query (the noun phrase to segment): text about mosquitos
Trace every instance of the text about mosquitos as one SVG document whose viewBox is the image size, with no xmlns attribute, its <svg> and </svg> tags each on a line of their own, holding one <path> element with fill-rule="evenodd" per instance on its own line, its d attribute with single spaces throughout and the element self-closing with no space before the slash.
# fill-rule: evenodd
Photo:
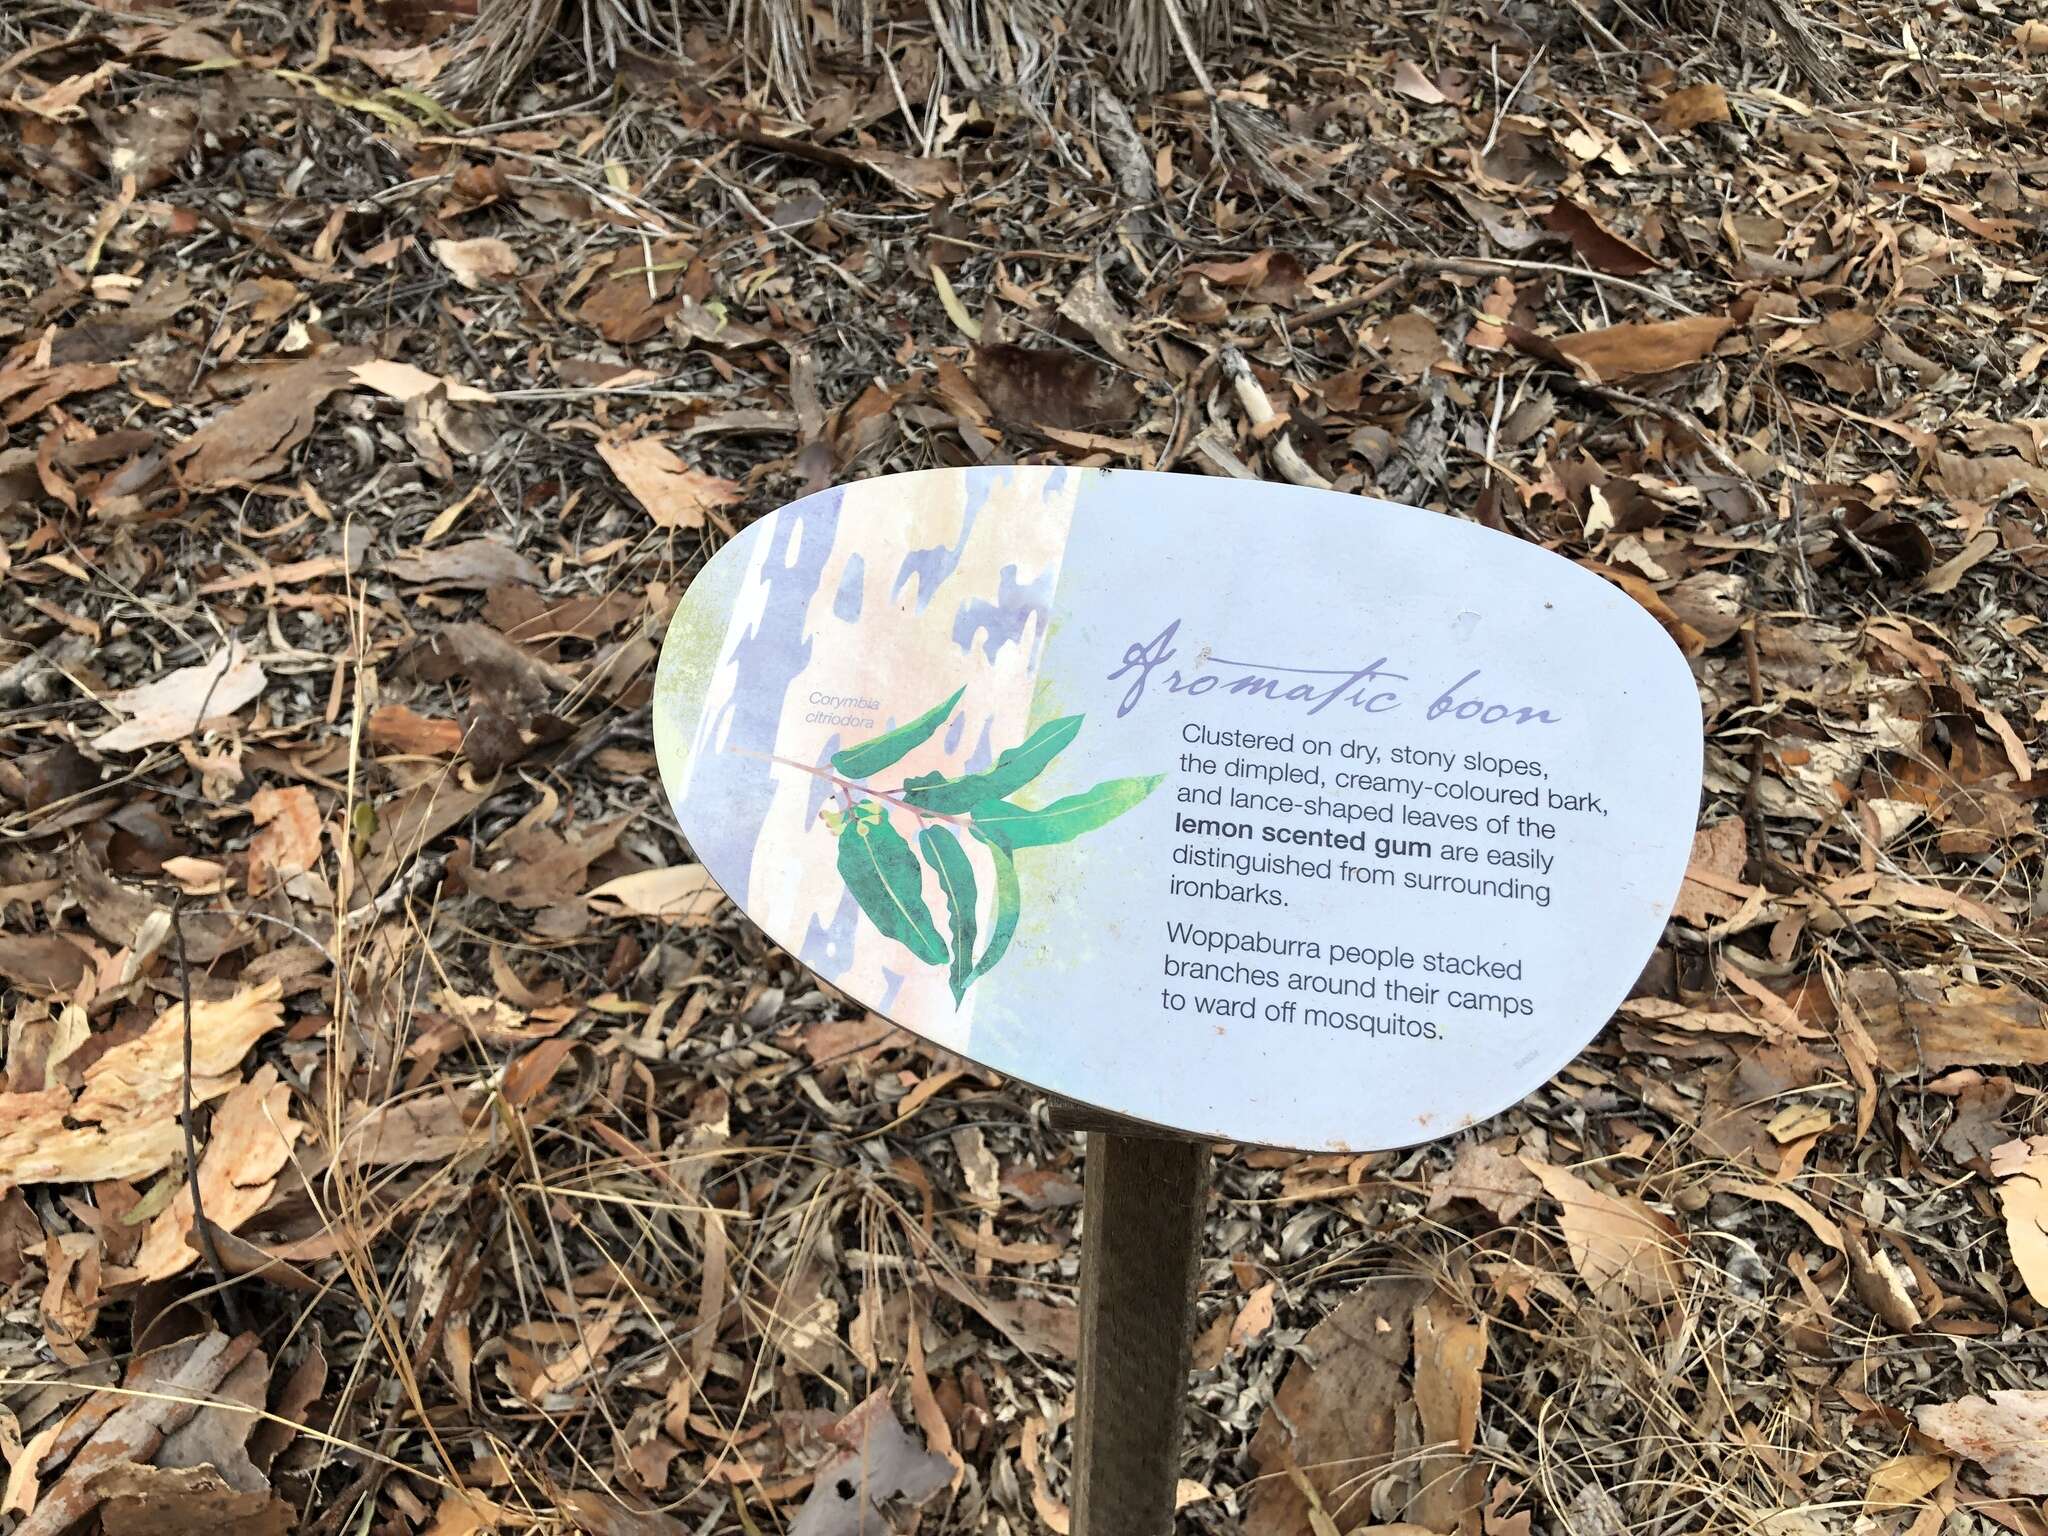
<svg viewBox="0 0 2048 1536">
<path fill-rule="evenodd" d="M 1365 1035 L 1433 1041 L 1446 1038 L 1457 1020 L 1510 1021 L 1534 1015 L 1534 1004 L 1523 989 L 1525 962 L 1446 948 L 1418 952 L 1396 942 L 1362 942 L 1332 934 L 1321 937 L 1280 937 L 1255 929 L 1231 928 L 1167 919 L 1162 969 L 1161 1008 L 1170 1014 L 1308 1026 Z"/>
</svg>

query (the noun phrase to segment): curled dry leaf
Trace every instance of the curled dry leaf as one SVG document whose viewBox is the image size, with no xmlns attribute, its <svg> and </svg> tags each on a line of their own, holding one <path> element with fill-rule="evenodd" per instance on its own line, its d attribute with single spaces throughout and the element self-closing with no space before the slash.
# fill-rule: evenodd
<svg viewBox="0 0 2048 1536">
<path fill-rule="evenodd" d="M 1264 1334 L 1273 1324 L 1275 1313 L 1276 1283 L 1268 1280 L 1252 1291 L 1246 1298 L 1230 1328 L 1228 1339 L 1228 1353 L 1239 1353 Z"/>
<path fill-rule="evenodd" d="M 468 289 L 480 289 L 490 282 L 516 275 L 519 269 L 518 257 L 504 240 L 493 237 L 479 237 L 465 240 L 437 239 L 432 244 L 433 252 L 460 285 Z"/>
<path fill-rule="evenodd" d="M 68 1089 L 0 1094 L 0 1190 L 17 1184 L 141 1179 L 168 1168 L 182 1147 L 177 1112 L 183 1069 L 183 1004 L 167 1007 L 140 1037 L 109 1049 L 85 1070 L 83 1087 L 75 1097 Z M 254 1042 L 283 1023 L 280 985 L 274 981 L 247 988 L 220 1002 L 197 1001 L 192 1008 L 192 1098 L 196 1104 L 220 1097 L 236 1085 L 235 1069 Z"/>
<path fill-rule="evenodd" d="M 623 438 L 615 433 L 598 441 L 599 455 L 660 528 L 701 528 L 708 515 L 742 498 L 738 484 L 691 467 L 659 440 L 652 437 Z"/>
<path fill-rule="evenodd" d="M 127 752 L 191 737 L 203 721 L 228 716 L 258 696 L 267 681 L 264 672 L 239 641 L 233 641 L 208 660 L 172 671 L 152 682 L 106 696 L 99 702 L 129 719 L 94 738 L 91 745 L 100 752 Z"/>
<path fill-rule="evenodd" d="M 2011 1141 L 1991 1150 L 1990 1171 L 2000 1180 L 1999 1191 L 2011 1254 L 2030 1295 L 2039 1304 L 2048 1305 L 2048 1135 Z"/>
<path fill-rule="evenodd" d="M 2048 1495 L 2048 1391 L 2007 1389 L 1916 1409 L 1915 1420 L 1920 1430 L 1951 1450 L 1984 1468 L 1988 1490 L 2000 1497 L 2036 1498 Z"/>
<path fill-rule="evenodd" d="M 1559 198 L 1545 214 L 1545 223 L 1549 228 L 1567 237 L 1576 253 L 1597 270 L 1624 276 L 1636 276 L 1660 269 L 1661 264 L 1657 259 L 1614 232 L 1589 210 L 1569 199 Z"/>
<path fill-rule="evenodd" d="M 1187 274 L 1205 279 L 1219 286 L 1239 290 L 1248 299 L 1287 307 L 1297 302 L 1307 289 L 1308 272 L 1298 256 L 1283 250 L 1267 250 L 1239 260 L 1193 263 L 1184 270 Z"/>
<path fill-rule="evenodd" d="M 1436 1298 L 1417 1307 L 1413 1315 L 1414 1357 L 1414 1397 L 1424 1442 L 1440 1452 L 1423 1458 L 1419 1471 L 1419 1490 L 1408 1511 L 1416 1523 L 1431 1531 L 1461 1530 L 1483 1501 L 1485 1483 L 1478 1467 L 1466 1461 L 1476 1444 L 1488 1337 L 1487 1318 L 1465 1316 L 1446 1299 Z"/>
</svg>

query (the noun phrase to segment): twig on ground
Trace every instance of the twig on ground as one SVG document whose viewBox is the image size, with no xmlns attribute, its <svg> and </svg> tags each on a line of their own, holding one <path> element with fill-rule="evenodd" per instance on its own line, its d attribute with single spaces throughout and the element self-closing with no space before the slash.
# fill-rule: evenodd
<svg viewBox="0 0 2048 1536">
<path fill-rule="evenodd" d="M 1242 353 L 1235 347 L 1225 346 L 1219 354 L 1220 366 L 1255 428 L 1264 428 L 1275 421 L 1277 414 Z M 1295 447 L 1283 425 L 1272 432 L 1268 441 L 1269 453 L 1275 468 L 1292 484 L 1320 489 L 1332 489 L 1331 483 L 1306 462 Z"/>
</svg>

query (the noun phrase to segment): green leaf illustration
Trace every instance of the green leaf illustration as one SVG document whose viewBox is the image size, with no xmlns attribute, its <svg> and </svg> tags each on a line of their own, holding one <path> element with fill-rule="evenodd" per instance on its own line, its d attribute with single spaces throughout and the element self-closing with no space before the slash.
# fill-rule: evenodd
<svg viewBox="0 0 2048 1536">
<path fill-rule="evenodd" d="M 977 929 L 975 873 L 965 851 L 952 831 L 942 826 L 927 826 L 917 835 L 920 852 L 937 877 L 946 900 L 950 928 L 951 950 L 949 981 L 955 1003 L 961 1001 L 974 966 L 973 952 Z"/>
<path fill-rule="evenodd" d="M 892 765 L 929 739 L 950 716 L 966 691 L 963 686 L 938 706 L 894 730 L 842 750 L 831 757 L 833 769 L 850 778 L 863 778 Z"/>
<path fill-rule="evenodd" d="M 938 775 L 922 775 L 905 783 L 903 798 L 916 806 L 941 814 L 956 814 L 969 811 L 984 802 L 1003 799 L 1030 784 L 1074 738 L 1083 723 L 1084 716 L 1073 715 L 1051 721 L 1032 734 L 1024 743 L 1004 751 L 987 771 L 956 780 L 947 780 Z"/>
<path fill-rule="evenodd" d="M 1014 859 L 1009 849 L 976 829 L 973 835 L 990 851 L 995 875 L 995 897 L 993 923 L 985 950 L 959 985 L 956 998 L 1003 958 L 1019 925 L 1021 914 L 1021 893 Z"/>
<path fill-rule="evenodd" d="M 975 825 L 1012 849 L 1063 843 L 1105 825 L 1141 802 L 1162 781 L 1164 774 L 1102 781 L 1082 793 L 1060 799 L 1040 809 L 1025 808 L 1001 799 L 973 807 L 972 816 Z"/>
<path fill-rule="evenodd" d="M 837 863 L 840 873 L 862 910 L 883 934 L 902 943 L 923 961 L 933 964 L 944 963 L 949 956 L 946 941 L 939 933 L 922 896 L 922 868 L 916 856 L 872 800 L 856 805 L 839 836 Z"/>
</svg>

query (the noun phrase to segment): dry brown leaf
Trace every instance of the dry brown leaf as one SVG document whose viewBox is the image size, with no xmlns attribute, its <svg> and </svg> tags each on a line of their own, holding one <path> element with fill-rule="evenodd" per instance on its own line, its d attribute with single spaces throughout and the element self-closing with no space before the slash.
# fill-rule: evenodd
<svg viewBox="0 0 2048 1536">
<path fill-rule="evenodd" d="M 76 987 L 87 968 L 88 960 L 84 951 L 58 934 L 0 934 L 0 976 L 17 985 L 42 993 L 69 993 Z"/>
<path fill-rule="evenodd" d="M 2036 1498 L 2048 1495 L 2048 1390 L 1994 1390 L 1988 1397 L 1970 1396 L 1951 1403 L 1922 1406 L 1914 1416 L 1921 1431 L 1984 1469 L 1988 1490 L 2000 1497 Z"/>
<path fill-rule="evenodd" d="M 613 878 L 587 892 L 585 898 L 595 909 L 607 915 L 655 918 L 668 922 L 690 924 L 706 922 L 724 902 L 724 895 L 701 865 L 692 864 L 639 871 Z"/>
<path fill-rule="evenodd" d="M 1239 260 L 1192 263 L 1184 269 L 1184 274 L 1202 278 L 1220 286 L 1240 290 L 1245 298 L 1258 302 L 1292 306 L 1307 290 L 1308 270 L 1296 255 L 1287 251 L 1269 249 Z"/>
<path fill-rule="evenodd" d="M 41 414 L 49 405 L 75 394 L 101 389 L 119 379 L 119 369 L 105 363 L 73 362 L 44 367 L 19 367 L 0 371 L 0 402 L 14 401 L 0 416 L 0 425 L 14 426 Z"/>
<path fill-rule="evenodd" d="M 1684 1240 L 1674 1223 L 1636 1199 L 1601 1191 L 1569 1171 L 1525 1154 L 1521 1159 L 1560 1207 L 1560 1221 L 1573 1265 L 1598 1300 L 1609 1306 L 1631 1299 L 1653 1303 L 1669 1301 L 1678 1294 L 1684 1279 Z"/>
<path fill-rule="evenodd" d="M 2048 1021 L 2040 1004 L 2016 988 L 1982 986 L 1960 981 L 1947 984 L 1926 973 L 1906 972 L 1895 979 L 1892 973 L 1873 967 L 1848 973 L 1844 981 L 1847 997 L 1877 1048 L 1880 1061 L 1887 1071 L 1913 1074 L 1937 1072 L 1960 1066 L 2011 1066 L 2048 1064 Z"/>
<path fill-rule="evenodd" d="M 401 752 L 437 756 L 451 756 L 460 751 L 464 735 L 463 727 L 457 720 L 422 715 L 403 705 L 382 705 L 372 711 L 366 723 L 366 735 L 373 745 L 389 747 Z"/>
<path fill-rule="evenodd" d="M 305 1127 L 290 1115 L 291 1089 L 280 1081 L 275 1068 L 265 1064 L 248 1082 L 231 1089 L 216 1113 L 199 1169 L 207 1221 L 218 1229 L 232 1233 L 261 1211 L 276 1188 L 276 1180 Z M 135 1277 L 147 1281 L 166 1280 L 196 1263 L 201 1255 L 186 1241 L 194 1222 L 194 1204 L 189 1182 L 151 1223 L 132 1267 Z"/>
<path fill-rule="evenodd" d="M 1946 1457 L 1927 1455 L 1900 1455 L 1882 1464 L 1871 1474 L 1864 1506 L 1866 1512 L 1893 1509 L 1919 1501 L 1944 1483 L 1953 1469 L 1953 1463 Z"/>
<path fill-rule="evenodd" d="M 438 386 L 445 388 L 447 400 L 457 403 L 489 403 L 497 398 L 492 392 L 443 376 L 433 374 L 413 365 L 391 360 L 373 359 L 354 365 L 349 371 L 354 382 L 389 398 L 404 402 L 427 394 Z"/>
<path fill-rule="evenodd" d="M 1664 99 L 1658 111 L 1658 125 L 1668 132 L 1682 132 L 1705 123 L 1725 123 L 1732 119 L 1724 89 L 1717 83 L 1705 82 L 1676 91 Z"/>
<path fill-rule="evenodd" d="M 1994 553 L 2000 547 L 2000 536 L 1994 529 L 1983 529 L 1971 537 L 1956 555 L 1927 571 L 1920 584 L 1923 592 L 1936 595 L 1950 593 L 1970 570 Z"/>
<path fill-rule="evenodd" d="M 1421 380 L 1447 353 L 1434 321 L 1429 316 L 1411 310 L 1390 319 L 1374 338 L 1384 351 L 1387 364 L 1398 376 L 1411 381 Z"/>
<path fill-rule="evenodd" d="M 320 405 L 350 383 L 349 370 L 368 356 L 363 348 L 343 348 L 319 358 L 293 364 L 263 376 L 264 380 L 244 401 L 205 424 L 171 452 L 170 460 L 187 490 L 199 491 L 223 486 L 255 484 L 285 471 L 292 451 L 311 434 Z"/>
<path fill-rule="evenodd" d="M 545 574 L 526 556 L 508 544 L 492 538 L 479 538 L 444 546 L 431 547 L 411 555 L 389 557 L 383 561 L 383 571 L 405 582 L 469 588 L 493 588 L 510 582 L 536 586 L 545 585 Z"/>
<path fill-rule="evenodd" d="M 462 287 L 473 290 L 483 288 L 488 282 L 516 275 L 519 269 L 517 256 L 505 241 L 493 236 L 460 240 L 443 238 L 432 241 L 432 251 Z"/>
<path fill-rule="evenodd" d="M 118 1468 L 147 1464 L 171 1432 L 190 1420 L 220 1383 L 255 1352 L 256 1338 L 246 1332 L 233 1340 L 214 1332 L 189 1345 L 155 1353 L 173 1357 L 175 1362 L 152 1380 L 135 1380 L 136 1390 L 102 1419 L 71 1458 L 67 1468 L 15 1530 L 15 1536 L 60 1536 L 93 1512 L 112 1491 L 99 1486 L 99 1479 Z"/>
<path fill-rule="evenodd" d="M 445 1494 L 432 1522 L 420 1536 L 490 1536 L 516 1521 L 527 1524 L 511 1510 L 473 1493 L 456 1491 Z"/>
<path fill-rule="evenodd" d="M 116 1463 L 92 1479 L 91 1491 L 104 1500 L 101 1509 L 101 1536 L 288 1536 L 297 1526 L 296 1510 L 272 1492 L 234 1488 L 217 1470 L 206 1466 L 171 1468 Z"/>
<path fill-rule="evenodd" d="M 335 1161 L 351 1167 L 392 1167 L 424 1162 L 444 1162 L 489 1141 L 493 1128 L 480 1099 L 470 1095 L 444 1092 L 416 1098 L 396 1100 L 374 1107 L 350 1123 L 343 1134 Z"/>
<path fill-rule="evenodd" d="M 0 1094 L 0 1190 L 17 1184 L 141 1179 L 168 1168 L 182 1147 L 176 1109 L 183 1072 L 183 1006 L 167 1007 L 141 1036 L 110 1049 L 85 1069 L 83 1088 L 75 1098 L 67 1090 Z M 220 1097 L 236 1085 L 235 1069 L 254 1042 L 283 1023 L 280 985 L 274 981 L 243 989 L 227 1000 L 193 1004 L 192 1098 L 196 1104 Z"/>
<path fill-rule="evenodd" d="M 1439 1452 L 1422 1458 L 1417 1472 L 1420 1488 L 1407 1511 L 1414 1522 L 1433 1531 L 1461 1530 L 1484 1501 L 1484 1480 L 1479 1468 L 1467 1461 L 1476 1443 L 1488 1333 L 1486 1318 L 1468 1318 L 1441 1298 L 1418 1305 L 1413 1316 L 1414 1360 L 1414 1396 L 1424 1443 Z"/>
<path fill-rule="evenodd" d="M 2030 1295 L 2039 1304 L 2048 1305 L 2048 1135 L 2011 1141 L 1994 1149 L 1990 1155 L 1991 1172 L 2000 1182 L 1998 1191 L 2013 1259 Z"/>
<path fill-rule="evenodd" d="M 1938 449 L 1934 455 L 1934 477 L 1941 490 L 1951 498 L 1994 504 L 2016 488 L 2028 491 L 2039 501 L 2048 502 L 2048 470 L 2009 454 L 1997 453 L 1971 456 Z"/>
<path fill-rule="evenodd" d="M 1137 390 L 1125 376 L 1078 352 L 997 344 L 979 346 L 974 353 L 973 385 L 992 412 L 1003 421 L 1029 427 L 1069 430 L 1104 427 L 1130 420 L 1141 404 Z"/>
<path fill-rule="evenodd" d="M 1624 276 L 1635 276 L 1661 269 L 1661 262 L 1610 229 L 1589 210 L 1569 199 L 1559 198 L 1545 214 L 1546 226 L 1567 237 L 1576 253 L 1597 270 Z"/>
<path fill-rule="evenodd" d="M 1742 875 L 1747 859 L 1747 830 L 1741 818 L 1731 817 L 1696 832 L 1687 872 L 1674 908 L 1675 916 L 1696 927 L 1704 928 L 1741 910 L 1747 898 Z"/>
<path fill-rule="evenodd" d="M 1392 84 L 1396 92 L 1426 105 L 1444 105 L 1451 99 L 1425 75 L 1417 64 L 1404 57 L 1396 66 Z"/>
<path fill-rule="evenodd" d="M 1660 623 L 1677 646 L 1688 658 L 1702 654 L 1707 646 L 1706 637 L 1677 614 L 1647 579 L 1624 567 L 1582 559 L 1579 563 L 1594 571 L 1626 592 Z"/>
<path fill-rule="evenodd" d="M 1628 323 L 1554 339 L 1554 348 L 1599 383 L 1661 373 L 1695 364 L 1706 357 L 1735 324 L 1726 315 L 1700 315 L 1665 321 Z"/>
<path fill-rule="evenodd" d="M 552 809 L 544 803 L 490 846 L 485 867 L 471 867 L 463 873 L 468 888 L 486 898 L 530 910 L 562 904 L 580 894 L 589 865 L 611 849 L 632 819 L 622 816 L 584 830 L 564 832 L 545 825 L 541 817 Z"/>
<path fill-rule="evenodd" d="M 1309 1510 L 1319 1507 L 1335 1518 L 1338 1531 L 1369 1523 L 1368 1474 L 1383 1466 L 1396 1448 L 1396 1418 L 1409 1398 L 1402 1379 L 1410 1352 L 1413 1309 L 1430 1294 L 1425 1283 L 1405 1280 L 1369 1281 L 1308 1332 L 1299 1358 L 1291 1363 L 1254 1436 L 1250 1451 L 1261 1475 L 1252 1483 L 1244 1536 L 1297 1536 L 1311 1528 Z"/>
<path fill-rule="evenodd" d="M 363 63 L 382 78 L 417 88 L 423 88 L 437 77 L 448 61 L 450 50 L 423 43 L 407 47 L 364 47 L 340 45 L 333 49 L 334 54 Z"/>
<path fill-rule="evenodd" d="M 664 528 L 701 528 L 710 514 L 741 499 L 741 491 L 736 483 L 693 468 L 653 436 L 624 439 L 612 434 L 599 440 L 597 451 L 625 487 L 644 508 L 657 526 Z"/>
<path fill-rule="evenodd" d="M 205 661 L 173 671 L 149 683 L 105 696 L 99 703 L 129 719 L 92 739 L 91 746 L 102 753 L 134 751 L 191 737 L 203 721 L 226 717 L 258 696 L 267 682 L 263 670 L 238 641 L 233 640 L 219 653 Z"/>
<path fill-rule="evenodd" d="M 1451 1167 L 1434 1181 L 1426 1209 L 1431 1213 L 1446 1207 L 1452 1199 L 1466 1199 L 1481 1205 L 1502 1222 L 1511 1222 L 1542 1193 L 1542 1185 L 1514 1154 L 1514 1141 L 1508 1139 L 1491 1143 L 1461 1142 Z"/>
<path fill-rule="evenodd" d="M 1241 1352 L 1269 1329 L 1274 1321 L 1277 1286 L 1275 1282 L 1267 1281 L 1256 1288 L 1247 1296 L 1230 1328 L 1228 1339 L 1228 1353 L 1233 1355 Z"/>
<path fill-rule="evenodd" d="M 90 72 L 72 76 L 24 97 L 21 93 L 21 83 L 29 78 L 18 75 L 14 93 L 7 105 L 22 112 L 51 121 L 58 121 L 82 115 L 81 102 L 101 85 L 123 71 L 123 66 L 113 61 L 106 61 Z"/>
<path fill-rule="evenodd" d="M 311 791 L 299 785 L 282 788 L 266 787 L 257 791 L 249 803 L 250 812 L 260 830 L 252 837 L 249 850 L 249 891 L 257 895 L 315 867 L 319 862 L 322 821 L 318 805 Z"/>
</svg>

